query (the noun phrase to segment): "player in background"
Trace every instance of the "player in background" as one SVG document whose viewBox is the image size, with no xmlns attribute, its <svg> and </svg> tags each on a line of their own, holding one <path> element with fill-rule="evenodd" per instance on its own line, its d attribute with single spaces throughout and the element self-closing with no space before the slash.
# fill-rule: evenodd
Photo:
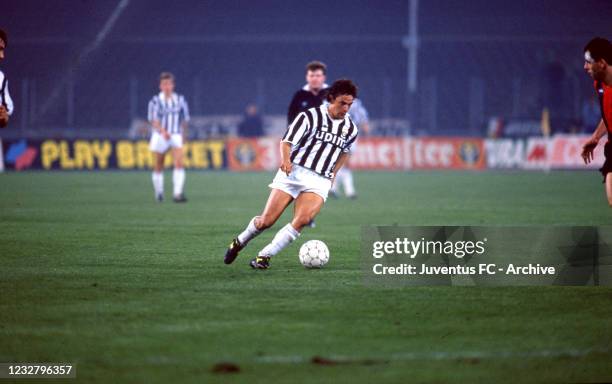
<svg viewBox="0 0 612 384">
<path fill-rule="evenodd" d="M 287 116 L 289 125 L 294 121 L 298 114 L 311 108 L 321 106 L 325 99 L 325 90 L 329 87 L 325 82 L 326 78 L 327 68 L 325 64 L 319 61 L 312 61 L 306 65 L 306 72 L 305 76 L 306 80 L 306 84 L 294 94 L 289 106 Z"/>
<path fill-rule="evenodd" d="M 9 92 L 8 81 L 4 74 L 0 69 L 0 128 L 4 128 L 8 125 L 10 117 L 14 109 L 14 105 L 11 97 Z M 4 59 L 5 55 L 5 50 L 8 44 L 8 38 L 7 34 L 4 30 L 0 29 L 0 61 Z"/>
<path fill-rule="evenodd" d="M 175 76 L 168 72 L 163 72 L 160 76 L 160 93 L 154 96 L 148 104 L 148 119 L 153 129 L 150 141 L 150 149 L 154 154 L 154 168 L 152 176 L 155 197 L 159 202 L 163 201 L 164 191 L 164 182 L 163 171 L 165 154 L 171 148 L 174 162 L 173 179 L 173 201 L 179 203 L 187 202 L 184 192 L 185 172 L 183 165 L 183 144 L 186 139 L 188 124 L 190 119 L 188 105 L 184 97 L 174 92 L 175 86 Z"/>
<path fill-rule="evenodd" d="M 351 148 L 357 137 L 358 129 L 348 115 L 348 111 L 357 95 L 357 88 L 351 80 L 343 79 L 333 83 L 327 94 L 328 103 L 308 110 L 299 114 L 289 126 L 280 143 L 281 166 L 270 186 L 271 190 L 268 200 L 262 213 L 251 220 L 244 231 L 230 243 L 225 255 L 224 263 L 231 264 L 248 242 L 275 223 L 290 203 L 294 202 L 294 215 L 292 221 L 279 230 L 269 244 L 264 247 L 250 263 L 253 269 L 265 269 L 269 267 L 269 260 L 296 239 L 302 230 L 318 214 L 326 199 L 336 174 L 347 161 Z"/>
<path fill-rule="evenodd" d="M 600 139 L 607 134 L 608 139 L 604 147 L 605 162 L 600 170 L 602 175 L 608 202 L 612 208 L 612 177 L 607 177 L 608 173 L 612 172 L 612 59 L 612 43 L 606 39 L 597 37 L 591 40 L 584 49 L 584 70 L 591 76 L 594 81 L 595 90 L 599 98 L 601 109 L 602 119 L 589 140 L 583 145 L 582 156 L 585 164 L 589 164 L 594 158 L 593 152 Z"/>
<path fill-rule="evenodd" d="M 353 174 L 348 163 L 338 171 L 333 185 L 330 192 L 330 196 L 336 198 L 338 197 L 338 186 L 342 185 L 345 196 L 351 199 L 355 199 L 357 196 L 354 184 Z M 356 98 L 353 103 L 349 111 L 350 116 L 353 121 L 358 127 L 361 135 L 368 135 L 370 130 L 369 125 L 369 115 L 360 98 Z M 356 142 L 352 150 L 354 151 L 357 144 Z"/>
</svg>

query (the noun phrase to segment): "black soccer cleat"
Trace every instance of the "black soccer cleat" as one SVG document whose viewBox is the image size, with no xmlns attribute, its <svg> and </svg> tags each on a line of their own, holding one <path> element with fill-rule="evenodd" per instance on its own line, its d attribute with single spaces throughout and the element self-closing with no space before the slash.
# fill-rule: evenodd
<svg viewBox="0 0 612 384">
<path fill-rule="evenodd" d="M 225 253 L 224 262 L 226 264 L 230 264 L 235 260 L 238 255 L 238 254 L 244 247 L 236 237 L 235 239 L 233 239 Z"/>
<path fill-rule="evenodd" d="M 164 198 L 164 195 L 161 193 L 157 194 L 156 195 L 156 201 L 160 203 L 163 202 Z"/>
<path fill-rule="evenodd" d="M 184 194 L 181 194 L 177 196 L 174 196 L 173 201 L 176 203 L 186 203 L 187 201 L 187 199 Z"/>
<path fill-rule="evenodd" d="M 270 257 L 261 256 L 257 256 L 256 258 L 251 260 L 249 264 L 253 269 L 268 269 L 269 267 L 269 263 Z"/>
</svg>

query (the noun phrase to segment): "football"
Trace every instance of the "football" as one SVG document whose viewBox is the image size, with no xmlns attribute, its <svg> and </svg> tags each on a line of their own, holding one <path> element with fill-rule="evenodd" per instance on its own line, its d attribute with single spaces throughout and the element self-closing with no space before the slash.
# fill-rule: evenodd
<svg viewBox="0 0 612 384">
<path fill-rule="evenodd" d="M 309 240 L 303 244 L 300 248 L 299 253 L 299 259 L 302 265 L 307 268 L 320 268 L 324 266 L 329 260 L 329 250 L 326 244 L 319 240 Z"/>
</svg>

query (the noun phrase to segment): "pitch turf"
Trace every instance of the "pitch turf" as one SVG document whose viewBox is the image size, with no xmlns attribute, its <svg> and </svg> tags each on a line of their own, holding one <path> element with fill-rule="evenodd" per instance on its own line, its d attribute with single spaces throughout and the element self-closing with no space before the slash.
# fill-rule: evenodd
<svg viewBox="0 0 612 384">
<path fill-rule="evenodd" d="M 189 204 L 154 203 L 148 172 L 74 173 L 29 173 L 0 174 L 0 361 L 44 361 L 77 363 L 78 382 L 249 382 L 514 382 L 518 381 L 579 382 L 612 380 L 612 289 L 600 287 L 479 288 L 471 287 L 373 288 L 362 285 L 359 262 L 359 230 L 361 224 L 611 224 L 612 212 L 606 205 L 600 177 L 595 172 L 509 173 L 461 173 L 439 172 L 397 173 L 357 173 L 356 178 L 360 195 L 357 201 L 329 201 L 317 220 L 317 229 L 307 229 L 299 241 L 273 260 L 270 271 L 250 271 L 247 260 L 274 235 L 274 231 L 289 220 L 287 215 L 270 231 L 255 239 L 232 266 L 222 265 L 224 249 L 234 235 L 263 207 L 272 174 L 188 173 L 187 192 Z M 306 270 L 297 263 L 298 244 L 313 238 L 324 240 L 331 249 L 331 262 L 324 270 Z M 223 361 L 239 366 L 240 373 L 211 373 L 212 366 Z"/>
</svg>

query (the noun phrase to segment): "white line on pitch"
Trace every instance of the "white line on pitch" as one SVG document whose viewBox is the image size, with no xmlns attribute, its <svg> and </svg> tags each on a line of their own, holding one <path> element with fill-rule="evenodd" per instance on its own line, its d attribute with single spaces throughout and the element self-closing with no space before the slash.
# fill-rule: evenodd
<svg viewBox="0 0 612 384">
<path fill-rule="evenodd" d="M 610 353 L 612 349 L 608 348 L 571 349 L 557 350 L 508 351 L 477 351 L 455 352 L 440 351 L 434 352 L 408 352 L 396 353 L 385 356 L 372 356 L 366 357 L 339 355 L 324 355 L 320 358 L 327 359 L 331 362 L 346 363 L 365 361 L 375 362 L 425 360 L 444 360 L 467 359 L 495 359 L 518 358 L 525 358 L 538 357 L 542 358 L 555 357 L 582 357 L 594 353 Z M 259 363 L 280 363 L 293 364 L 310 362 L 313 358 L 299 355 L 277 356 L 259 356 L 254 360 Z"/>
</svg>

